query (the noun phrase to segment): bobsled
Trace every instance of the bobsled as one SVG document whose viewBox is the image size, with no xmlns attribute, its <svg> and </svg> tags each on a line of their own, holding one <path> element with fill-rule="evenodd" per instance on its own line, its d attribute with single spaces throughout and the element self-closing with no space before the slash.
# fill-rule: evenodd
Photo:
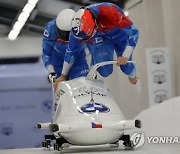
<svg viewBox="0 0 180 154">
<path fill-rule="evenodd" d="M 113 98 L 106 85 L 102 80 L 97 79 L 96 71 L 98 67 L 110 64 L 117 63 L 114 61 L 105 62 L 99 63 L 94 66 L 86 77 L 80 77 L 76 79 L 71 80 L 62 82 L 58 85 L 58 90 L 56 96 L 56 102 L 54 106 L 54 114 L 51 122 L 43 123 L 38 123 L 37 126 L 38 129 L 48 129 L 51 134 L 49 135 L 45 135 L 45 139 L 42 143 L 43 148 L 47 148 L 54 147 L 54 150 L 63 151 L 63 144 L 67 143 L 71 145 L 86 146 L 98 145 L 109 144 L 119 146 L 119 141 L 122 140 L 125 148 L 133 149 L 135 146 L 132 141 L 130 135 L 124 134 L 124 131 L 128 129 L 141 128 L 141 120 L 126 120 L 123 114 L 117 104 Z M 54 146 L 51 145 L 53 140 L 55 140 Z"/>
</svg>

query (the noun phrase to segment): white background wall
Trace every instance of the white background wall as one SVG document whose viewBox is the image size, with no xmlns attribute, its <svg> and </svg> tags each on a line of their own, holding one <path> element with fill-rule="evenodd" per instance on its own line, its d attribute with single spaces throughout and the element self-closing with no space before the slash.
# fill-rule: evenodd
<svg viewBox="0 0 180 154">
<path fill-rule="evenodd" d="M 0 58 L 5 58 L 22 57 L 32 57 L 41 56 L 42 52 L 42 48 L 41 46 L 42 42 L 42 38 L 38 37 L 31 37 L 25 36 L 27 37 L 19 37 L 14 41 L 10 41 L 6 38 L 0 38 Z"/>
<path fill-rule="evenodd" d="M 147 82 L 146 63 L 145 49 L 153 47 L 168 47 L 170 52 L 172 73 L 173 92 L 177 97 L 180 93 L 180 70 L 178 67 L 180 54 L 179 50 L 180 46 L 180 36 L 179 38 L 180 30 L 179 26 L 180 22 L 180 12 L 179 8 L 180 4 L 180 0 L 142 0 L 144 1 L 133 8 L 129 10 L 129 16 L 133 21 L 138 28 L 140 32 L 140 36 L 138 44 L 136 49 L 134 52 L 134 60 L 141 62 L 143 64 L 138 64 L 138 69 L 137 71 L 143 85 L 142 93 L 138 95 L 130 84 L 126 76 L 116 67 L 115 67 L 113 75 L 109 78 L 106 79 L 109 88 L 117 101 L 121 109 L 124 113 L 127 118 L 132 118 L 134 117 L 143 110 L 149 107 L 148 98 Z M 14 51 L 19 51 L 30 52 L 38 54 L 41 53 L 41 38 L 37 38 L 37 40 L 30 38 L 24 38 L 19 41 L 11 47 L 9 46 L 14 43 L 10 43 L 6 42 L 4 45 L 4 41 L 0 40 L 0 57 L 4 56 L 5 51 L 11 48 L 13 55 L 16 55 Z"/>
</svg>

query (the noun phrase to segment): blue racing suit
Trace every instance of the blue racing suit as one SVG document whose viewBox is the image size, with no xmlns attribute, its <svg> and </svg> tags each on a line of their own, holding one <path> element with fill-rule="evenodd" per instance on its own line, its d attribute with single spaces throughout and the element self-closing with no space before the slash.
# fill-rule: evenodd
<svg viewBox="0 0 180 154">
<path fill-rule="evenodd" d="M 87 8 L 96 16 L 97 20 L 97 30 L 96 35 L 92 37 L 93 43 L 88 45 L 91 54 L 94 62 L 94 64 L 99 62 L 113 60 L 113 56 L 114 50 L 115 50 L 117 57 L 125 57 L 129 59 L 130 60 L 132 60 L 132 56 L 133 50 L 135 47 L 137 43 L 138 37 L 138 31 L 137 29 L 129 18 L 125 16 L 122 10 L 117 6 L 111 3 L 103 2 L 105 3 L 100 3 L 87 6 L 86 8 Z M 72 33 L 70 40 L 68 48 L 67 47 L 68 52 L 68 56 L 66 56 L 65 61 L 70 64 L 71 63 L 70 59 L 74 59 L 75 55 L 76 55 L 76 51 L 79 47 L 77 39 L 74 38 Z M 135 71 L 136 73 L 135 65 L 132 63 L 128 63 L 120 66 L 121 70 L 127 75 L 131 77 L 135 77 Z M 106 77 L 111 74 L 113 69 L 111 65 L 107 65 L 102 67 L 98 70 L 101 75 L 105 77 Z"/>
<path fill-rule="evenodd" d="M 64 58 L 66 54 L 66 48 L 67 48 L 69 43 L 68 41 L 64 41 L 59 38 L 58 37 L 56 26 L 56 21 L 55 19 L 51 21 L 45 26 L 45 28 L 43 40 L 43 52 L 42 59 L 47 70 L 50 65 L 52 69 L 49 71 L 47 72 L 51 73 L 54 72 L 57 74 L 57 78 L 61 76 L 64 60 Z M 73 64 L 68 74 L 67 79 L 73 79 L 82 76 L 86 76 L 89 70 L 89 68 L 86 59 L 86 55 L 84 49 L 84 45 L 82 41 L 79 45 L 79 47 L 75 56 L 76 60 Z"/>
<path fill-rule="evenodd" d="M 90 41 L 88 41 L 87 46 L 91 55 L 92 55 L 91 64 L 92 65 L 94 65 L 101 62 L 107 61 L 111 61 L 113 60 L 114 50 L 114 45 L 115 44 L 111 43 L 110 39 L 107 38 L 103 36 L 95 34 L 97 35 Z M 101 76 L 106 77 L 112 73 L 113 71 L 113 65 L 104 65 L 106 66 L 102 66 L 97 69 Z"/>
</svg>

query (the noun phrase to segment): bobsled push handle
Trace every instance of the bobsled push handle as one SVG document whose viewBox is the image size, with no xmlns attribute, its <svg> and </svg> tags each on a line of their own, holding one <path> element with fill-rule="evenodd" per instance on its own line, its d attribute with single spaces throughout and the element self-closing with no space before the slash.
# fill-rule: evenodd
<svg viewBox="0 0 180 154">
<path fill-rule="evenodd" d="M 90 80 L 93 79 L 93 75 L 95 74 L 97 69 L 102 66 L 111 64 L 115 64 L 118 62 L 115 60 L 111 61 L 107 61 L 95 64 L 90 71 L 87 76 L 86 79 Z M 127 61 L 127 63 L 136 63 L 138 62 L 132 61 Z"/>
</svg>

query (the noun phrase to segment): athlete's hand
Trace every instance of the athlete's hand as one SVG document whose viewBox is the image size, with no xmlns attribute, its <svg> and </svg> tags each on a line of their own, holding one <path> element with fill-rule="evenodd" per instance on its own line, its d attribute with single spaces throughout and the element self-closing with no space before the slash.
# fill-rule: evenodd
<svg viewBox="0 0 180 154">
<path fill-rule="evenodd" d="M 128 58 L 124 57 L 118 57 L 117 60 L 117 65 L 116 63 L 117 66 L 124 65 L 128 62 Z"/>
<path fill-rule="evenodd" d="M 58 91 L 57 90 L 58 84 L 59 83 L 66 80 L 67 76 L 62 74 L 60 77 L 55 80 L 54 87 L 54 92 Z"/>
</svg>

